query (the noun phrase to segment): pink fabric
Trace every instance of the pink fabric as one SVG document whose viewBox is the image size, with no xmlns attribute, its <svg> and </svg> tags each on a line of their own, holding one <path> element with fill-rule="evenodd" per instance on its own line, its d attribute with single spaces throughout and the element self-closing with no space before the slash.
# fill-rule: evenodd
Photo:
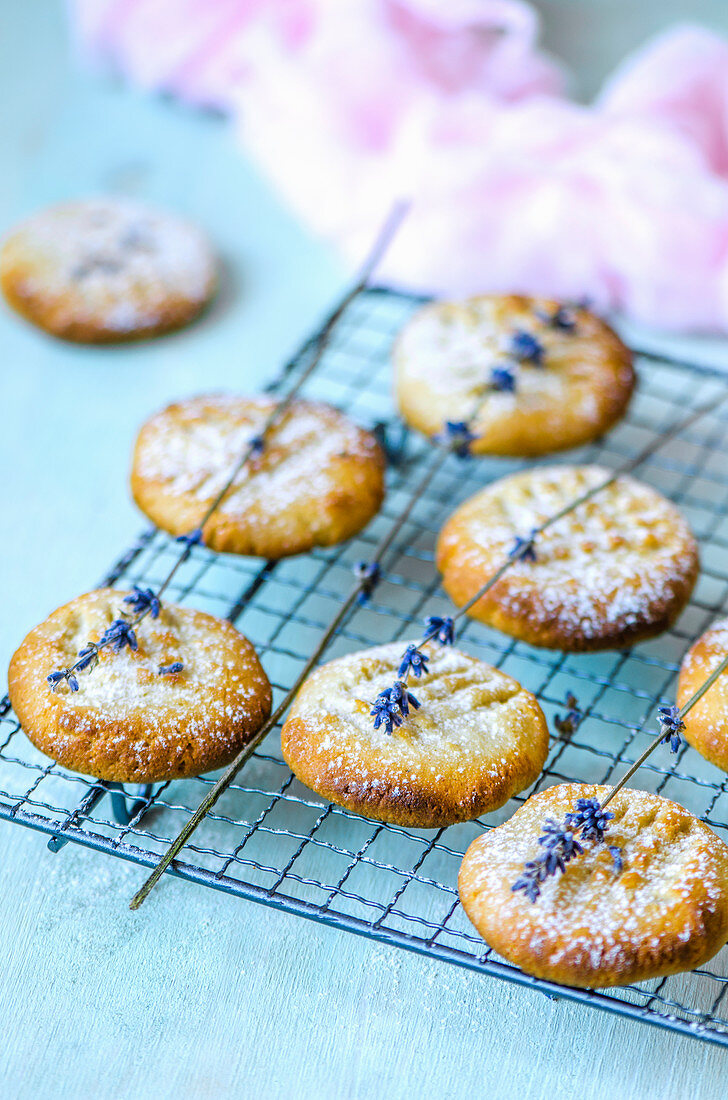
<svg viewBox="0 0 728 1100">
<path fill-rule="evenodd" d="M 564 97 L 562 69 L 538 50 L 538 18 L 532 6 L 517 0 L 266 0 L 70 0 L 79 37 L 95 56 L 108 59 L 141 86 L 166 89 L 191 101 L 216 105 L 233 114 L 244 142 L 288 202 L 314 230 L 336 241 L 352 260 L 360 258 L 394 197 L 410 196 L 413 207 L 387 258 L 381 275 L 396 282 L 452 295 L 496 289 L 591 297 L 604 308 L 620 308 L 638 320 L 677 330 L 728 330 L 728 42 L 698 27 L 682 26 L 665 33 L 619 67 L 593 106 L 581 107 Z"/>
</svg>

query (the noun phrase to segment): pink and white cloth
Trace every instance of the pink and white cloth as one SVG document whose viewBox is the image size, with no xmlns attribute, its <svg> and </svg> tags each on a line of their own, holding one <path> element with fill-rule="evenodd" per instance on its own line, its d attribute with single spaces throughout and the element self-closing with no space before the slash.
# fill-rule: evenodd
<svg viewBox="0 0 728 1100">
<path fill-rule="evenodd" d="M 565 96 L 563 70 L 538 49 L 539 21 L 534 8 L 520 0 L 300 0 L 69 0 L 80 42 L 91 55 L 112 63 L 135 83 L 231 113 L 244 143 L 286 200 L 315 231 L 336 241 L 349 257 L 359 260 L 395 197 L 410 197 L 413 207 L 389 254 L 381 274 L 397 283 L 454 295 L 496 289 L 592 298 L 600 307 L 623 310 L 636 320 L 672 329 L 728 332 L 728 41 L 696 26 L 682 25 L 667 32 L 620 65 L 592 106 L 580 106 Z"/>
</svg>

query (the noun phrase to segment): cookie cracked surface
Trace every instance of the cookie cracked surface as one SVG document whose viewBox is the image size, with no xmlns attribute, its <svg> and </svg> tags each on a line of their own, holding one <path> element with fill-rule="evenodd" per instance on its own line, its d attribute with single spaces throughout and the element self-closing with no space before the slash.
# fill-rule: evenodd
<svg viewBox="0 0 728 1100">
<path fill-rule="evenodd" d="M 584 987 L 623 985 L 692 969 L 707 962 L 728 939 L 728 847 L 703 823 L 673 801 L 642 791 L 622 789 L 607 806 L 614 815 L 601 845 L 584 841 L 584 852 L 567 863 L 565 871 L 547 878 L 535 903 L 511 889 L 526 863 L 539 851 L 538 838 L 547 817 L 561 822 L 579 798 L 603 798 L 609 788 L 565 783 L 532 796 L 508 821 L 476 839 L 466 851 L 459 874 L 459 893 L 467 915 L 486 942 L 502 956 L 530 974 L 563 984 Z M 618 846 L 622 852 L 623 871 L 616 873 L 607 845 Z"/>
<path fill-rule="evenodd" d="M 58 609 L 27 635 L 11 660 L 8 679 L 11 702 L 26 735 L 40 750 L 69 769 L 110 781 L 144 783 L 202 774 L 228 764 L 260 728 L 271 712 L 271 687 L 251 643 L 225 620 L 165 602 L 156 621 L 146 617 L 135 629 L 139 650 L 101 651 L 97 668 L 77 675 L 79 690 L 72 693 L 66 686 L 54 693 L 45 679 L 52 671 L 73 665 L 79 650 L 90 641 L 97 641 L 120 612 L 125 591 L 101 589 L 79 597 Z M 159 669 L 180 661 L 184 667 L 179 672 L 159 675 Z"/>
<path fill-rule="evenodd" d="M 624 647 L 669 629 L 685 606 L 697 579 L 699 564 L 697 544 L 679 510 L 655 489 L 625 475 L 541 533 L 535 541 L 536 561 L 516 560 L 501 579 L 467 612 L 473 617 L 532 645 L 575 652 Z M 527 537 L 534 528 L 609 475 L 610 471 L 596 466 L 555 466 L 530 469 L 499 480 L 466 501 L 453 513 L 441 531 L 437 546 L 437 564 L 443 576 L 443 587 L 459 607 L 472 598 L 507 557 L 517 536 Z"/>
<path fill-rule="evenodd" d="M 379 509 L 384 495 L 385 459 L 375 438 L 328 404 L 295 399 L 267 434 L 264 451 L 250 460 L 237 476 L 230 491 L 204 527 L 204 543 L 215 550 L 275 559 L 344 541 L 362 529 Z M 139 507 L 162 529 L 176 536 L 197 528 L 203 515 L 224 485 L 250 440 L 257 435 L 277 402 L 269 398 L 249 398 L 220 394 L 196 397 L 170 405 L 152 417 L 143 426 L 136 441 L 131 478 L 132 493 Z"/>
<path fill-rule="evenodd" d="M 0 253 L 0 285 L 10 305 L 29 321 L 57 337 L 84 343 L 109 343 L 156 335 L 181 327 L 193 319 L 213 297 L 217 282 L 217 263 L 205 236 L 193 225 L 176 216 L 132 200 L 110 197 L 65 202 L 45 209 L 25 220 L 5 242 Z"/>
<path fill-rule="evenodd" d="M 475 454 L 534 456 L 578 446 L 599 437 L 624 415 L 635 384 L 631 353 L 608 325 L 587 310 L 576 307 L 568 311 L 575 324 L 568 331 L 548 323 L 560 306 L 555 300 L 514 295 L 483 295 L 461 301 L 428 303 L 411 318 L 397 338 L 394 349 L 396 399 L 403 417 L 411 426 L 430 436 L 440 431 L 445 421 L 470 421 L 475 407 L 480 406 L 471 426 L 477 438 L 470 450 Z M 510 339 L 519 331 L 535 337 L 543 350 L 543 363 L 521 362 L 514 369 L 515 391 L 490 391 L 491 370 L 516 365 L 508 353 Z"/>
<path fill-rule="evenodd" d="M 281 734 L 284 758 L 300 781 L 326 799 L 367 817 L 411 827 L 437 827 L 473 818 L 502 806 L 512 794 L 534 783 L 544 765 L 548 746 L 548 729 L 537 700 L 509 676 L 454 648 L 425 646 L 430 671 L 408 685 L 420 704 L 391 735 L 373 728 L 370 705 L 379 693 L 393 683 L 406 642 L 397 642 L 341 657 L 320 667 L 299 690 Z"/>
</svg>

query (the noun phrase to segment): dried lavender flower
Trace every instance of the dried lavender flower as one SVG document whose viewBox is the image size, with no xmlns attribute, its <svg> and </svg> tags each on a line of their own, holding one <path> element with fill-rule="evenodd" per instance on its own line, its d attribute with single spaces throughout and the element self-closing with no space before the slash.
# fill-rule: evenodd
<svg viewBox="0 0 728 1100">
<path fill-rule="evenodd" d="M 512 368 L 505 366 L 500 366 L 492 368 L 490 380 L 490 388 L 495 391 L 500 392 L 516 392 L 516 380 Z"/>
<path fill-rule="evenodd" d="M 560 715 L 555 715 L 553 722 L 556 729 L 564 738 L 569 738 L 575 733 L 582 720 L 583 716 L 579 708 L 577 699 L 570 691 L 566 696 L 566 705 L 569 709 L 563 717 Z"/>
<path fill-rule="evenodd" d="M 534 543 L 536 534 L 535 528 L 528 537 L 516 536 L 508 555 L 511 560 L 519 560 L 532 563 L 537 560 L 537 556 Z"/>
<path fill-rule="evenodd" d="M 100 639 L 99 646 L 109 646 L 115 651 L 119 651 L 127 647 L 134 651 L 138 650 L 138 643 L 133 629 L 130 623 L 124 619 L 119 619 L 112 622 Z"/>
<path fill-rule="evenodd" d="M 525 330 L 516 330 L 511 336 L 508 348 L 509 354 L 519 361 L 539 367 L 543 365 L 544 355 L 544 348 L 540 341 L 531 333 Z"/>
<path fill-rule="evenodd" d="M 177 536 L 175 540 L 179 543 L 184 543 L 190 548 L 195 545 L 201 544 L 203 539 L 203 532 L 201 528 L 197 528 L 187 533 Z"/>
<path fill-rule="evenodd" d="M 452 617 L 428 616 L 426 620 L 426 639 L 431 640 L 436 640 L 443 645 L 454 645 L 454 621 Z"/>
<path fill-rule="evenodd" d="M 397 680 L 392 687 L 384 690 L 379 694 L 372 705 L 370 714 L 374 719 L 374 728 L 378 729 L 383 724 L 386 734 L 392 734 L 394 727 L 399 728 L 409 713 L 409 708 L 419 709 L 420 704 L 416 699 L 407 689 L 406 684 Z"/>
<path fill-rule="evenodd" d="M 428 672 L 428 658 L 413 644 L 409 644 L 404 652 L 398 672 L 399 678 L 406 678 L 410 672 L 417 678 Z"/>
<path fill-rule="evenodd" d="M 149 613 L 153 619 L 158 618 L 161 606 L 160 601 L 151 588 L 142 588 L 135 584 L 131 593 L 125 597 L 123 602 L 130 605 L 131 609 L 134 614 L 141 615 Z"/>
<path fill-rule="evenodd" d="M 359 603 L 362 604 L 369 600 L 373 592 L 381 578 L 381 568 L 378 562 L 372 562 L 358 561 L 353 568 L 354 575 L 362 582 L 361 590 L 357 598 Z"/>
<path fill-rule="evenodd" d="M 608 850 L 612 858 L 615 875 L 618 875 L 622 873 L 624 864 L 622 849 L 617 846 L 609 846 Z"/>
<path fill-rule="evenodd" d="M 564 820 L 566 826 L 576 831 L 580 831 L 582 839 L 603 842 L 604 834 L 609 822 L 614 817 L 612 813 L 602 810 L 598 798 L 583 799 L 577 799 L 575 812 L 567 813 Z"/>
<path fill-rule="evenodd" d="M 62 683 L 66 682 L 71 692 L 75 692 L 79 690 L 79 685 L 72 669 L 67 668 L 55 671 L 47 675 L 47 681 L 51 686 L 53 692 L 57 692 Z"/>
<path fill-rule="evenodd" d="M 478 437 L 471 432 L 469 425 L 463 421 L 446 421 L 443 430 L 435 436 L 436 440 L 449 445 L 455 455 L 461 459 L 471 455 L 471 444 Z"/>
<path fill-rule="evenodd" d="M 671 706 L 663 706 L 658 709 L 658 720 L 664 735 L 661 743 L 670 743 L 671 752 L 677 753 L 682 743 L 682 739 L 680 735 L 685 730 L 685 723 L 681 720 L 679 709 L 677 705 Z"/>
<path fill-rule="evenodd" d="M 177 661 L 165 666 L 159 666 L 158 671 L 158 675 L 176 674 L 183 670 L 184 666 L 182 662 Z"/>
<path fill-rule="evenodd" d="M 98 663 L 99 659 L 99 644 L 90 642 L 78 652 L 78 658 L 74 666 L 77 671 L 92 671 Z"/>
</svg>

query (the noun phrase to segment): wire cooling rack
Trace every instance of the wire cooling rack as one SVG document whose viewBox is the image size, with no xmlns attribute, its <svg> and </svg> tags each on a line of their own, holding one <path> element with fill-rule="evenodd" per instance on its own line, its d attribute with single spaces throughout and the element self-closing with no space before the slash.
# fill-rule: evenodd
<svg viewBox="0 0 728 1100">
<path fill-rule="evenodd" d="M 676 674 L 685 649 L 728 603 L 728 402 L 664 444 L 636 472 L 679 505 L 701 543 L 702 571 L 690 605 L 670 632 L 628 651 L 576 656 L 534 649 L 468 619 L 457 644 L 507 672 L 537 695 L 551 725 L 571 691 L 585 716 L 575 734 L 553 736 L 546 768 L 536 785 L 487 818 L 438 830 L 410 830 L 369 821 L 322 801 L 296 781 L 282 759 L 278 731 L 273 731 L 206 817 L 170 869 L 180 877 L 540 990 L 728 1046 L 728 947 L 699 971 L 605 992 L 569 989 L 527 976 L 489 950 L 473 930 L 458 903 L 456 879 L 461 856 L 477 833 L 508 818 L 532 791 L 569 780 L 603 784 L 617 779 L 654 736 L 656 706 L 674 700 Z M 278 562 L 218 555 L 197 547 L 176 576 L 170 594 L 174 600 L 230 619 L 256 646 L 279 700 L 291 685 L 352 586 L 352 573 L 399 515 L 432 452 L 427 442 L 404 431 L 392 410 L 389 354 L 392 338 L 421 299 L 373 287 L 354 299 L 339 320 L 324 356 L 302 390 L 306 396 L 325 399 L 378 431 L 391 455 L 389 490 L 383 509 L 362 534 L 345 545 Z M 49 847 L 56 852 L 69 840 L 148 867 L 155 864 L 213 784 L 215 775 L 126 791 L 64 770 L 31 747 L 5 701 L 0 706 L 0 817 L 50 834 Z M 379 586 L 338 631 L 325 659 L 362 647 L 420 635 L 425 614 L 447 614 L 451 606 L 439 586 L 432 554 L 438 529 L 453 507 L 486 483 L 525 465 L 513 460 L 449 457 L 429 483 L 389 550 Z M 596 461 L 610 468 L 635 454 L 686 411 L 724 393 L 728 383 L 718 372 L 678 361 L 640 355 L 638 390 L 627 418 L 604 439 L 554 461 Z M 659 750 L 638 773 L 638 785 L 673 798 L 703 819 L 728 842 L 728 777 L 684 745 L 677 759 Z M 180 550 L 169 538 L 152 529 L 144 533 L 113 568 L 103 584 L 156 586 Z M 305 369 L 318 344 L 314 336 L 269 388 L 273 390 Z"/>
</svg>

